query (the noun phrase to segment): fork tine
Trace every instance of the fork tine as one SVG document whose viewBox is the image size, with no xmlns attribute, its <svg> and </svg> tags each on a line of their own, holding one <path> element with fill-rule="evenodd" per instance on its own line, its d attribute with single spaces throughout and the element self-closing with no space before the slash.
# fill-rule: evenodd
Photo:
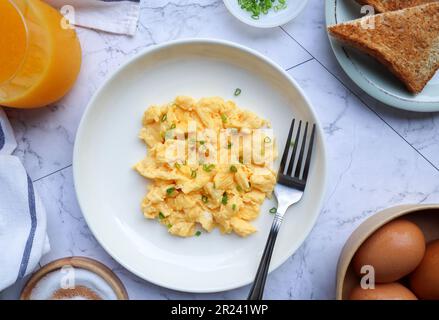
<svg viewBox="0 0 439 320">
<path fill-rule="evenodd" d="M 302 122 L 300 119 L 299 123 L 298 130 L 296 134 L 296 140 L 295 138 L 292 154 L 290 160 L 289 167 L 288 165 L 287 175 L 291 175 L 293 168 L 295 158 L 297 149 L 297 146 L 299 142 L 301 128 Z"/>
<path fill-rule="evenodd" d="M 290 147 L 292 135 L 295 123 L 295 119 L 293 118 L 290 128 L 288 136 L 284 150 L 280 166 L 279 171 L 281 173 L 283 173 L 285 168 L 285 166 L 287 159 Z"/>
<path fill-rule="evenodd" d="M 294 176 L 299 179 L 301 171 L 303 163 L 302 165 L 302 163 L 305 149 L 306 145 L 307 136 L 308 126 L 308 122 L 306 122 L 303 138 L 301 147 L 298 160 L 297 163 Z"/>
<path fill-rule="evenodd" d="M 315 135 L 315 130 L 316 128 L 315 123 L 313 126 L 311 135 L 308 148 L 307 156 L 305 161 L 305 165 L 302 179 L 306 181 L 308 176 L 311 159 L 314 141 Z"/>
</svg>

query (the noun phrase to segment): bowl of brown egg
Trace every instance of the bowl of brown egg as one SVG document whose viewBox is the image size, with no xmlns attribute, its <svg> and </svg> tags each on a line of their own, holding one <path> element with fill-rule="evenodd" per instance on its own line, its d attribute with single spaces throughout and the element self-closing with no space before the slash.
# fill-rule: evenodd
<svg viewBox="0 0 439 320">
<path fill-rule="evenodd" d="M 404 205 L 387 209 L 372 216 L 364 222 L 355 230 L 346 243 L 341 253 L 337 269 L 336 299 L 341 300 L 439 300 L 439 205 Z"/>
</svg>

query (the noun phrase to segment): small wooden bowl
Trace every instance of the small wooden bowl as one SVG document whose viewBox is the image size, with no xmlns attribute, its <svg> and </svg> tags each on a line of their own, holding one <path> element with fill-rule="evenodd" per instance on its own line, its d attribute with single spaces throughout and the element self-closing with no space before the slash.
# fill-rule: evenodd
<svg viewBox="0 0 439 320">
<path fill-rule="evenodd" d="M 128 300 L 128 294 L 123 284 L 113 271 L 98 261 L 84 257 L 69 257 L 63 258 L 51 262 L 43 267 L 33 274 L 24 287 L 19 298 L 22 300 L 28 300 L 34 287 L 43 277 L 49 273 L 60 269 L 64 266 L 68 265 L 90 271 L 98 275 L 108 283 L 116 295 L 118 300 Z"/>
<path fill-rule="evenodd" d="M 384 210 L 370 217 L 357 228 L 348 239 L 341 253 L 338 263 L 337 269 L 336 296 L 336 300 L 346 300 L 353 287 L 358 284 L 359 279 L 351 266 L 351 261 L 358 249 L 367 238 L 378 229 L 387 223 L 395 219 L 402 217 L 411 221 L 418 225 L 423 232 L 427 242 L 432 240 L 439 239 L 439 205 L 402 205 Z"/>
</svg>

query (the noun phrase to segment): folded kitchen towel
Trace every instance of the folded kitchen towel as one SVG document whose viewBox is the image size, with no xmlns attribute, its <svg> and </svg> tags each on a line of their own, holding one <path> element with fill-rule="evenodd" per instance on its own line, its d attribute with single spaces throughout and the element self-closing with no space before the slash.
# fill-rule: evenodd
<svg viewBox="0 0 439 320">
<path fill-rule="evenodd" d="M 119 34 L 134 35 L 136 32 L 140 9 L 140 0 L 44 0 L 49 4 L 60 10 L 63 15 L 67 17 L 71 23 L 75 25 Z"/>
<path fill-rule="evenodd" d="M 4 112 L 0 107 L 0 291 L 27 275 L 35 269 L 42 255 L 50 250 L 50 246 L 46 232 L 46 213 L 32 183 L 19 159 L 11 154 L 16 147 L 16 142 L 10 125 Z"/>
</svg>

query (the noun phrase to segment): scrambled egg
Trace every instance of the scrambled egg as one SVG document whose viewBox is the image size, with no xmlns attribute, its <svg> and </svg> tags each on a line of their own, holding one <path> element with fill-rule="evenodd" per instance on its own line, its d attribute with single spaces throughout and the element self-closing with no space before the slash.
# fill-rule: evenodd
<svg viewBox="0 0 439 320">
<path fill-rule="evenodd" d="M 141 207 L 145 218 L 156 219 L 168 228 L 168 232 L 176 236 L 187 237 L 200 234 L 203 229 L 209 232 L 218 227 L 222 233 L 235 233 L 244 238 L 257 230 L 250 222 L 258 217 L 261 205 L 266 198 L 271 196 L 276 180 L 276 175 L 267 159 L 274 159 L 278 156 L 273 137 L 265 136 L 257 149 L 258 140 L 253 140 L 250 146 L 243 142 L 242 136 L 253 136 L 258 129 L 269 128 L 269 123 L 250 112 L 241 110 L 231 101 L 225 101 L 219 97 L 201 99 L 197 101 L 189 97 L 179 96 L 172 103 L 162 106 L 151 106 L 145 111 L 140 136 L 147 146 L 147 156 L 133 167 L 143 176 L 152 180 L 148 192 L 142 202 Z M 231 133 L 224 139 L 220 138 L 223 132 Z M 218 158 L 222 155 L 227 155 L 227 161 Z M 210 130 L 210 136 L 200 134 Z M 238 156 L 232 159 L 234 150 Z M 252 156 L 247 160 L 249 151 Z"/>
</svg>

